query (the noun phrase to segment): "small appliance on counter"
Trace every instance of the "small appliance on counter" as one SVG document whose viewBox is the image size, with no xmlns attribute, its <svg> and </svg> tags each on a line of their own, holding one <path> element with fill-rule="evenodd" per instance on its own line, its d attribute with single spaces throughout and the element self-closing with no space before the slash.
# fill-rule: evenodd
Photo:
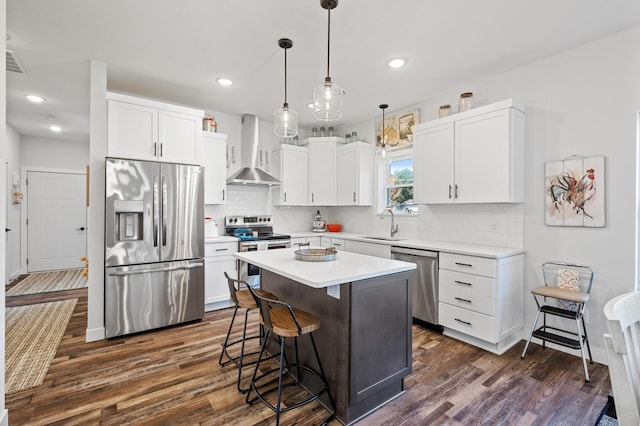
<svg viewBox="0 0 640 426">
<path fill-rule="evenodd" d="M 205 224 L 205 239 L 214 238 L 220 237 L 219 236 L 218 226 L 217 223 L 210 217 L 206 217 L 204 218 Z"/>
<path fill-rule="evenodd" d="M 315 232 L 326 232 L 326 221 L 322 219 L 319 210 L 315 213 L 315 218 L 313 222 L 313 227 L 312 231 Z"/>
</svg>

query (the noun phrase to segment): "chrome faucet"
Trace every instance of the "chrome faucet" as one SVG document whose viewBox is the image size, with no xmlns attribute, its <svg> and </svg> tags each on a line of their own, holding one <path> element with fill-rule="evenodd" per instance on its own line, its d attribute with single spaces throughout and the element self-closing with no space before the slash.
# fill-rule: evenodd
<svg viewBox="0 0 640 426">
<path fill-rule="evenodd" d="M 388 210 L 391 216 L 391 220 L 390 237 L 394 237 L 394 236 L 398 231 L 398 225 L 394 223 L 394 214 L 393 210 L 391 206 L 387 206 L 383 211 L 380 216 L 380 219 L 383 219 L 385 214 Z"/>
</svg>

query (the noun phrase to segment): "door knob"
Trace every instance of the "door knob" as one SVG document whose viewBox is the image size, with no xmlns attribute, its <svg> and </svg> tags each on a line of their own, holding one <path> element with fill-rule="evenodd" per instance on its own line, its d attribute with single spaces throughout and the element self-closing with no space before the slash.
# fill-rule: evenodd
<svg viewBox="0 0 640 426">
<path fill-rule="evenodd" d="M 5 228 L 5 232 L 9 232 L 12 230 L 9 228 Z"/>
<path fill-rule="evenodd" d="M 85 229 L 85 227 L 81 227 L 79 228 L 75 229 L 77 230 L 84 231 Z"/>
</svg>

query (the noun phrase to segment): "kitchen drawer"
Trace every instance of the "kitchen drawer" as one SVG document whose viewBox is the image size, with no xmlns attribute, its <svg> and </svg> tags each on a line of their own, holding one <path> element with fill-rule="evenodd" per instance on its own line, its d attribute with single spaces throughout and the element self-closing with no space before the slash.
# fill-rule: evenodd
<svg viewBox="0 0 640 426">
<path fill-rule="evenodd" d="M 221 242 L 219 243 L 205 243 L 205 257 L 228 255 L 234 253 L 238 251 L 238 242 Z"/>
<path fill-rule="evenodd" d="M 440 253 L 439 265 L 440 269 L 444 269 L 489 277 L 496 277 L 496 260 L 494 259 L 447 253 Z"/>
<path fill-rule="evenodd" d="M 450 304 L 441 302 L 439 305 L 439 323 L 443 326 L 491 343 L 497 343 L 495 328 L 495 318 L 491 316 L 450 305 Z"/>
<path fill-rule="evenodd" d="M 439 300 L 459 307 L 490 315 L 494 315 L 494 291 L 495 279 L 448 271 L 442 269 L 439 274 Z"/>
</svg>

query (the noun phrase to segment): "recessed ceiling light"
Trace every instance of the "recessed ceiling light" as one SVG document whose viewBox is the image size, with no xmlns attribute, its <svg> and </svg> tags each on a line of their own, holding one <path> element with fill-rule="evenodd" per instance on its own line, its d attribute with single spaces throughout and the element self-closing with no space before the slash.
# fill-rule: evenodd
<svg viewBox="0 0 640 426">
<path fill-rule="evenodd" d="M 42 97 L 37 95 L 29 94 L 24 96 L 30 101 L 34 103 L 42 103 L 45 99 Z"/>
<path fill-rule="evenodd" d="M 394 59 L 388 62 L 388 66 L 392 68 L 399 68 L 405 65 L 406 61 L 403 59 Z"/>
<path fill-rule="evenodd" d="M 61 127 L 57 125 L 53 125 L 49 126 L 49 128 L 52 132 L 56 132 L 57 133 L 62 131 L 62 127 Z"/>
<path fill-rule="evenodd" d="M 233 83 L 230 79 L 224 78 L 218 78 L 217 80 L 218 84 L 219 84 L 223 86 L 229 86 L 233 84 Z"/>
</svg>

